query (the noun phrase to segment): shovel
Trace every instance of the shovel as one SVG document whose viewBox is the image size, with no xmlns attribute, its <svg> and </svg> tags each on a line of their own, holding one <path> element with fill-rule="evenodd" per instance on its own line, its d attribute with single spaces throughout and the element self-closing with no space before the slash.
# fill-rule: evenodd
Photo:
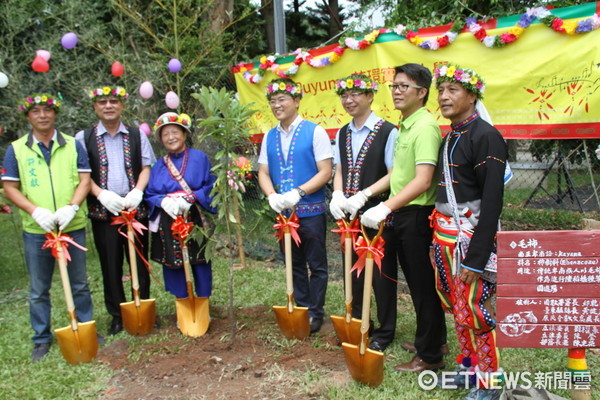
<svg viewBox="0 0 600 400">
<path fill-rule="evenodd" d="M 205 334 L 209 327 L 210 320 L 209 311 L 209 297 L 196 297 L 193 289 L 191 265 L 189 259 L 189 254 L 188 247 L 183 238 L 180 242 L 184 263 L 184 268 L 188 297 L 182 299 L 176 298 L 176 311 L 179 328 L 182 334 L 191 337 L 199 337 Z"/>
<path fill-rule="evenodd" d="M 374 261 L 372 252 L 368 251 L 366 255 L 362 312 L 360 329 L 361 335 L 360 343 L 357 345 L 346 343 L 342 344 L 348 368 L 352 377 L 356 380 L 371 387 L 377 387 L 383 382 L 384 358 L 384 354 L 380 352 L 368 348 L 368 334 L 370 318 L 370 304 Z M 372 245 L 376 244 L 383 231 L 383 223 L 382 223 L 376 236 L 370 242 L 363 226 L 363 233 L 367 246 L 371 247 Z"/>
<path fill-rule="evenodd" d="M 129 261 L 132 280 L 133 301 L 121 303 L 120 306 L 123 324 L 124 329 L 130 334 L 135 336 L 148 334 L 154 327 L 156 316 L 156 307 L 154 299 L 140 300 L 136 252 L 134 246 L 134 240 L 133 227 L 129 223 L 127 232 L 129 251 Z"/>
<path fill-rule="evenodd" d="M 352 276 L 351 272 L 352 264 L 352 260 L 353 238 L 351 232 L 346 231 L 345 236 L 344 254 L 345 292 L 345 300 L 346 316 L 330 316 L 334 328 L 338 339 L 340 343 L 348 343 L 356 345 L 360 344 L 361 338 L 361 321 L 352 317 Z M 345 229 L 349 229 L 353 222 L 348 223 L 344 218 L 341 220 L 344 225 Z"/>
<path fill-rule="evenodd" d="M 61 352 L 66 361 L 73 365 L 90 362 L 96 356 L 98 349 L 98 341 L 95 321 L 90 321 L 78 324 L 71 288 L 69 277 L 67 270 L 67 264 L 62 243 L 57 240 L 57 245 L 58 261 L 62 283 L 65 295 L 69 317 L 71 324 L 63 328 L 55 329 L 55 333 L 58 341 Z"/>
<path fill-rule="evenodd" d="M 273 306 L 277 322 L 282 333 L 288 339 L 297 339 L 302 340 L 308 337 L 310 333 L 309 315 L 307 307 L 294 307 L 293 288 L 292 257 L 292 240 L 289 226 L 284 226 L 284 242 L 286 274 L 287 301 L 287 306 Z M 283 223 L 287 224 L 292 217 L 288 219 L 280 213 L 280 218 Z"/>
</svg>

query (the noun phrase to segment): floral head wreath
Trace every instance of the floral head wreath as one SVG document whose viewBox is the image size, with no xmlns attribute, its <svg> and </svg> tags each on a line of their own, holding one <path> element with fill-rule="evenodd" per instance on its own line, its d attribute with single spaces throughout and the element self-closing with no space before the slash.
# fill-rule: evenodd
<svg viewBox="0 0 600 400">
<path fill-rule="evenodd" d="M 366 93 L 373 93 L 377 92 L 378 88 L 378 84 L 373 80 L 365 75 L 361 74 L 354 74 L 347 77 L 340 79 L 336 81 L 336 94 L 340 95 L 344 92 L 349 90 L 356 91 L 360 91 Z"/>
<path fill-rule="evenodd" d="M 26 114 L 33 106 L 38 105 L 46 105 L 52 107 L 57 114 L 60 108 L 61 102 L 57 97 L 47 93 L 34 93 L 22 99 L 19 104 L 19 110 Z"/>
<path fill-rule="evenodd" d="M 466 90 L 475 94 L 479 100 L 483 100 L 483 95 L 486 87 L 482 78 L 473 70 L 464 68 L 451 64 L 447 64 L 434 69 L 434 81 L 437 89 L 441 83 L 445 81 L 457 82 L 463 86 Z"/>
<path fill-rule="evenodd" d="M 282 94 L 287 94 L 295 98 L 302 98 L 302 88 L 300 84 L 294 82 L 289 79 L 275 79 L 270 82 L 267 86 L 265 92 L 266 96 L 269 101 L 273 95 L 284 93 Z"/>
<path fill-rule="evenodd" d="M 113 87 L 107 86 L 103 86 L 89 91 L 88 96 L 94 103 L 98 98 L 103 97 L 111 96 L 118 97 L 122 101 L 128 98 L 129 96 L 124 87 L 118 86 Z"/>
<path fill-rule="evenodd" d="M 161 115 L 157 120 L 153 128 L 158 139 L 160 140 L 161 130 L 164 126 L 169 125 L 176 125 L 180 126 L 189 133 L 191 134 L 191 128 L 192 124 L 190 116 L 184 113 L 180 114 L 173 112 L 168 112 Z"/>
</svg>

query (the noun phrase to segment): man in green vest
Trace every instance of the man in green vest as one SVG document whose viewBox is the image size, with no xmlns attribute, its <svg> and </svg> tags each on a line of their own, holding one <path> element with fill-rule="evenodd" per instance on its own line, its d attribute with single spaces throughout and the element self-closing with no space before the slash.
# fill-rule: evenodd
<svg viewBox="0 0 600 400">
<path fill-rule="evenodd" d="M 30 277 L 30 319 L 34 334 L 32 338 L 34 345 L 31 357 L 35 363 L 48 353 L 52 339 L 50 327 L 51 316 L 50 290 L 55 262 L 50 249 L 42 249 L 47 231 L 57 231 L 65 233 L 81 246 L 85 246 L 86 204 L 85 199 L 90 187 L 90 171 L 89 162 L 84 150 L 72 137 L 57 131 L 54 125 L 61 101 L 49 93 L 35 93 L 21 100 L 19 107 L 32 126 L 31 132 L 11 143 L 6 152 L 2 172 L 2 179 L 6 197 L 19 208 L 22 216 L 25 257 Z M 78 320 L 83 323 L 92 319 L 92 304 L 87 278 L 85 252 L 71 245 L 69 250 L 68 272 Z"/>
</svg>

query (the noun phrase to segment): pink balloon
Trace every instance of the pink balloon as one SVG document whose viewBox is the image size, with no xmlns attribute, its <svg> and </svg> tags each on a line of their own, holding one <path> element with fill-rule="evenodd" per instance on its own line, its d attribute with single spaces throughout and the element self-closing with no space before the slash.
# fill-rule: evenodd
<svg viewBox="0 0 600 400">
<path fill-rule="evenodd" d="M 169 62 L 168 65 L 170 71 L 174 73 L 176 73 L 180 71 L 182 66 L 180 61 L 176 58 L 172 58 Z"/>
<path fill-rule="evenodd" d="M 72 32 L 68 32 L 62 36 L 61 41 L 62 46 L 66 49 L 72 49 L 77 45 L 78 39 L 77 35 L 76 34 Z"/>
<path fill-rule="evenodd" d="M 141 85 L 139 89 L 140 96 L 145 99 L 152 97 L 153 93 L 153 87 L 151 83 L 147 81 L 146 81 L 141 84 Z"/>
<path fill-rule="evenodd" d="M 44 60 L 49 61 L 50 57 L 51 59 L 51 54 L 50 52 L 46 50 L 41 50 L 41 49 L 36 51 L 36 56 L 39 56 L 43 58 Z"/>
<path fill-rule="evenodd" d="M 179 97 L 178 96 L 175 92 L 171 91 L 170 91 L 166 94 L 165 99 L 166 106 L 172 109 L 177 109 L 180 103 Z"/>
<path fill-rule="evenodd" d="M 148 136 L 151 134 L 151 130 L 148 124 L 147 123 L 143 123 L 139 126 L 139 130 Z"/>
</svg>

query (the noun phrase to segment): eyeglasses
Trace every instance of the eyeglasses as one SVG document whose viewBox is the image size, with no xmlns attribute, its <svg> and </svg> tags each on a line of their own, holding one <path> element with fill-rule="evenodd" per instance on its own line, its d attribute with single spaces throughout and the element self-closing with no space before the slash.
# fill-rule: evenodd
<svg viewBox="0 0 600 400">
<path fill-rule="evenodd" d="M 283 97 L 275 98 L 271 98 L 269 101 L 270 105 L 275 105 L 284 103 L 292 99 L 292 97 L 288 96 L 281 96 Z"/>
<path fill-rule="evenodd" d="M 361 95 L 365 93 L 363 92 L 353 91 L 355 92 L 347 92 L 340 95 L 340 99 L 343 101 L 350 99 L 350 98 L 355 99 L 359 97 Z"/>
<path fill-rule="evenodd" d="M 117 99 L 100 99 L 95 102 L 101 106 L 104 106 L 108 104 L 115 105 L 119 104 L 121 100 Z"/>
<path fill-rule="evenodd" d="M 403 93 L 407 91 L 409 88 L 422 89 L 423 87 L 416 85 L 405 83 L 401 83 L 403 84 L 389 84 L 390 91 L 393 92 L 397 90 L 398 90 Z"/>
</svg>

